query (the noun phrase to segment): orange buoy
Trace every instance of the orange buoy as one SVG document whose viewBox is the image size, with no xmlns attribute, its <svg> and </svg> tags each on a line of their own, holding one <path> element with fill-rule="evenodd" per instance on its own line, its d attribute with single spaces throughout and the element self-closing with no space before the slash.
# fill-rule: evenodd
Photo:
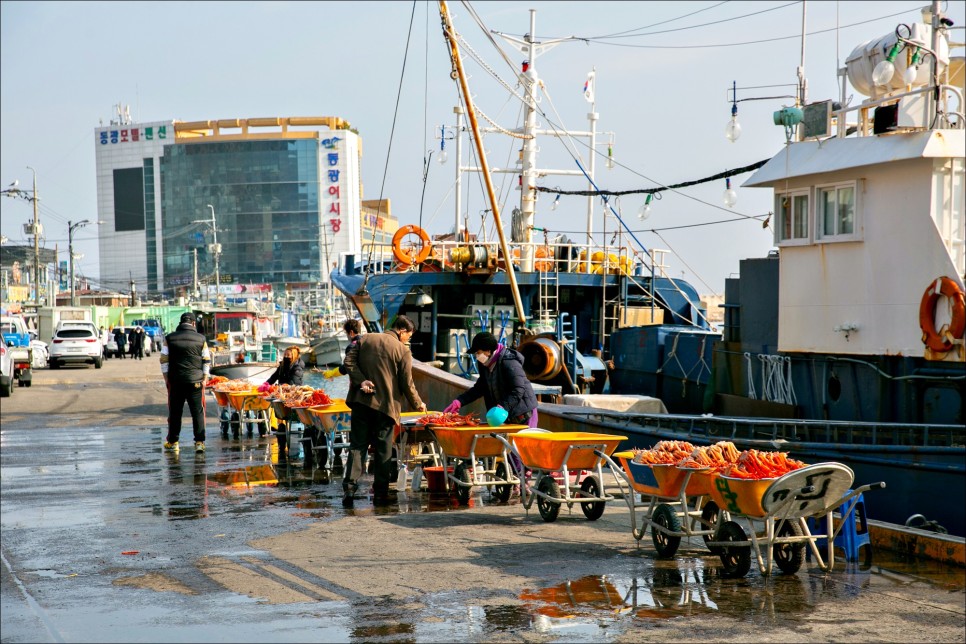
<svg viewBox="0 0 966 644">
<path fill-rule="evenodd" d="M 399 262 L 407 265 L 416 264 L 420 264 L 427 259 L 432 249 L 432 245 L 429 235 L 420 227 L 410 224 L 399 228 L 394 235 L 392 239 L 392 248 L 395 259 Z M 415 255 L 411 252 L 407 252 L 402 249 L 402 239 L 409 234 L 415 234 L 421 239 L 421 246 L 419 250 Z"/>
<path fill-rule="evenodd" d="M 923 332 L 922 341 L 931 350 L 937 352 L 949 352 L 953 347 L 953 340 L 961 340 L 966 326 L 966 304 L 964 304 L 964 293 L 953 279 L 943 276 L 931 283 L 924 293 L 920 303 L 919 318 L 920 326 Z M 950 298 L 951 302 L 952 318 L 949 324 L 940 329 L 936 329 L 935 311 L 937 302 L 940 295 Z"/>
</svg>

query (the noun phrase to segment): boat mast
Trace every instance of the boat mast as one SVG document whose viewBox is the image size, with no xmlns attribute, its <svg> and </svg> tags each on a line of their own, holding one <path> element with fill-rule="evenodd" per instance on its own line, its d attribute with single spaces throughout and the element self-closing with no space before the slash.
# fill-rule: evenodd
<svg viewBox="0 0 966 644">
<path fill-rule="evenodd" d="M 534 223 L 536 194 L 536 154 L 537 150 L 535 133 L 536 129 L 536 94 L 538 82 L 536 67 L 537 49 L 535 45 L 535 18 L 536 10 L 530 8 L 530 31 L 524 37 L 527 47 L 528 68 L 520 75 L 526 84 L 524 127 L 524 138 L 522 150 L 521 187 L 521 202 L 520 207 L 523 224 L 525 246 L 521 253 L 521 263 L 524 271 L 530 272 L 534 271 L 532 239 L 532 231 Z"/>
<path fill-rule="evenodd" d="M 440 0 L 439 5 L 444 28 L 444 34 L 449 44 L 452 62 L 459 81 L 467 115 L 479 158 L 483 176 L 490 201 L 501 250 L 505 259 L 506 272 L 509 280 L 518 318 L 521 324 L 526 324 L 527 319 L 520 295 L 514 271 L 511 254 L 507 245 L 499 212 L 499 208 L 492 182 L 487 159 L 480 134 L 475 110 L 466 79 L 452 23 L 445 0 Z M 528 237 L 532 234 L 528 228 Z M 532 225 L 532 212 L 530 221 Z"/>
</svg>

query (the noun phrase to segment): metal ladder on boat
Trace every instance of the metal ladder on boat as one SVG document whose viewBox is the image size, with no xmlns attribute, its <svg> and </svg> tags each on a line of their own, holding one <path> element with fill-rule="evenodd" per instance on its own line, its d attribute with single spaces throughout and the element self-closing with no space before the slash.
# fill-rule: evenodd
<svg viewBox="0 0 966 644">
<path fill-rule="evenodd" d="M 562 351 L 562 359 L 564 364 L 564 368 L 570 373 L 572 383 L 577 381 L 577 351 L 576 342 L 577 338 L 576 331 L 576 316 L 566 312 L 561 312 L 558 317 L 557 322 L 557 335 Z"/>
<path fill-rule="evenodd" d="M 554 262 L 553 271 L 538 271 L 538 292 L 539 312 L 536 317 L 543 319 L 553 319 L 556 315 L 558 311 L 559 295 L 559 282 L 558 273 Z"/>
</svg>

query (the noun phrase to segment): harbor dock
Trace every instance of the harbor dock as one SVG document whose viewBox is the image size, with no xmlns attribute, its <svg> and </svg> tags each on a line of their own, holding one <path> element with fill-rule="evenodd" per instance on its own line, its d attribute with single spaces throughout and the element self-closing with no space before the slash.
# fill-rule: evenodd
<svg viewBox="0 0 966 644">
<path fill-rule="evenodd" d="M 207 453 L 198 456 L 190 448 L 190 421 L 184 418 L 181 452 L 162 452 L 166 420 L 165 392 L 156 357 L 139 361 L 107 361 L 102 369 L 37 370 L 31 389 L 17 389 L 0 407 L 0 479 L 2 483 L 2 642 L 163 641 L 494 641 L 499 642 L 794 641 L 965 642 L 966 633 L 966 570 L 962 566 L 900 555 L 876 546 L 871 566 L 838 561 L 827 574 L 808 562 L 795 574 L 764 577 L 755 569 L 742 579 L 723 578 L 719 561 L 699 539 L 685 540 L 674 558 L 659 559 L 648 537 L 635 542 L 624 501 L 609 502 L 601 519 L 589 522 L 578 508 L 563 507 L 556 522 L 544 523 L 534 508 L 527 513 L 515 495 L 505 504 L 476 488 L 467 507 L 445 494 L 393 490 L 392 504 L 376 508 L 367 497 L 348 510 L 341 508 L 341 481 L 297 458 L 281 459 L 272 437 L 222 438 L 212 398 L 208 400 Z"/>
</svg>

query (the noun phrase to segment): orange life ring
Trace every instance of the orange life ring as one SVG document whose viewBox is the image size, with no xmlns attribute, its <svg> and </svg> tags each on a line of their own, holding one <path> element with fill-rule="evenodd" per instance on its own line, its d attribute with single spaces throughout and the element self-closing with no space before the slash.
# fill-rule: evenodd
<svg viewBox="0 0 966 644">
<path fill-rule="evenodd" d="M 407 265 L 416 264 L 420 264 L 427 259 L 432 249 L 431 241 L 429 235 L 420 227 L 410 224 L 399 228 L 394 235 L 392 239 L 392 248 L 395 259 L 399 262 Z M 404 251 L 401 246 L 402 239 L 408 234 L 416 234 L 420 239 L 422 244 L 420 249 L 414 258 L 411 253 Z"/>
<path fill-rule="evenodd" d="M 949 336 L 955 339 L 962 339 L 966 323 L 966 303 L 964 303 L 964 293 L 953 279 L 943 276 L 929 285 L 923 295 L 920 306 L 919 315 L 920 326 L 923 332 L 922 340 L 932 351 L 941 352 L 947 352 L 954 348 Z M 937 301 L 940 295 L 950 298 L 952 306 L 952 318 L 948 326 L 937 331 L 935 321 L 935 310 Z"/>
</svg>

